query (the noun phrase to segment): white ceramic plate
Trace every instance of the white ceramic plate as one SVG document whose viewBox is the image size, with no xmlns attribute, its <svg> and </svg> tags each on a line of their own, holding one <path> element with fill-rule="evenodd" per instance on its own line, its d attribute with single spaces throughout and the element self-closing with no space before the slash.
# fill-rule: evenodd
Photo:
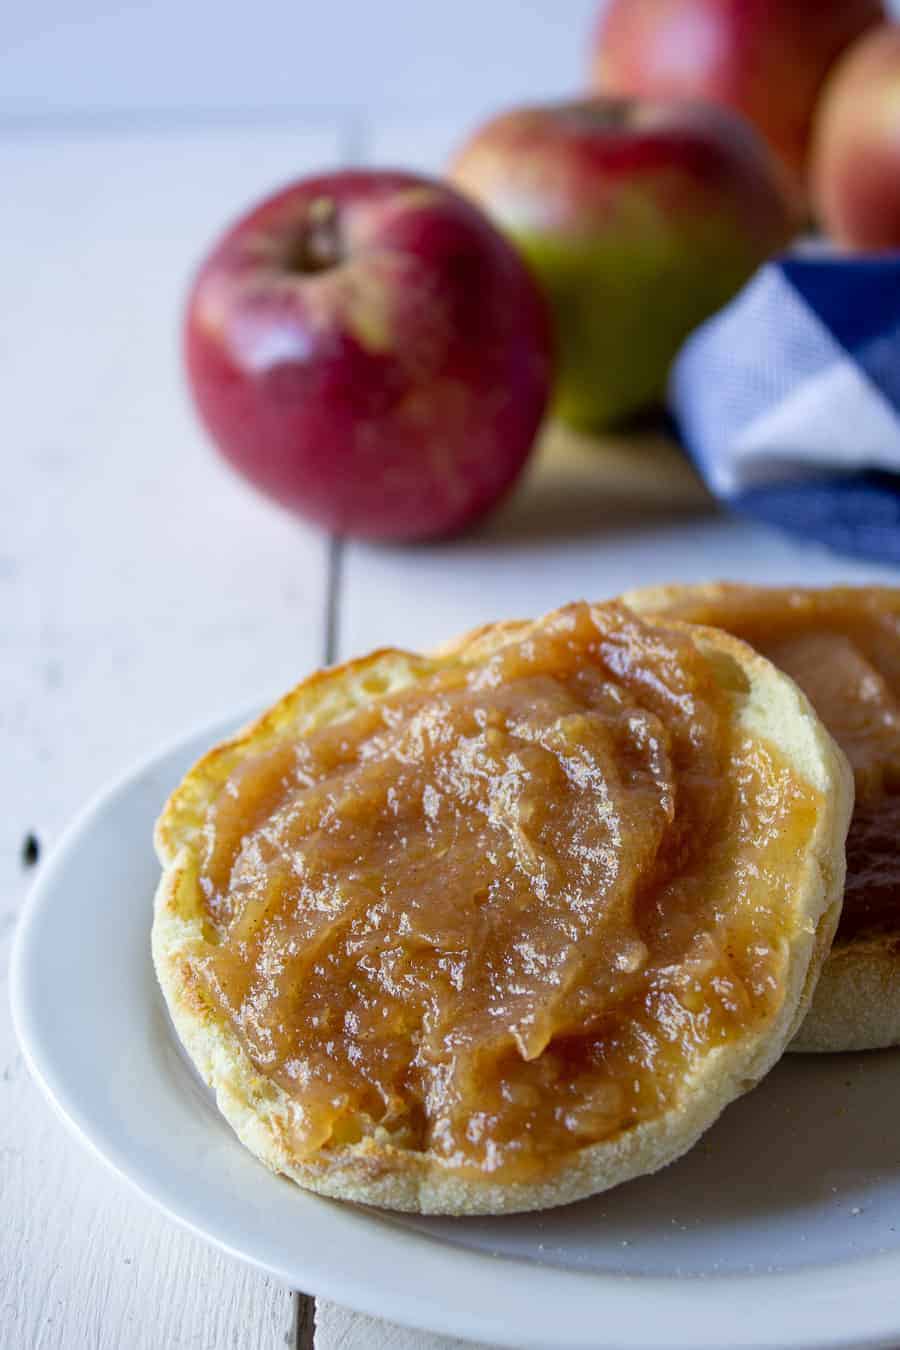
<svg viewBox="0 0 900 1350">
<path fill-rule="evenodd" d="M 410 1219 L 319 1199 L 270 1174 L 238 1143 L 180 1050 L 155 983 L 149 952 L 151 902 L 158 871 L 151 845 L 152 824 L 166 794 L 198 755 L 231 725 L 193 737 L 142 765 L 92 804 L 68 832 L 45 868 L 22 914 L 13 956 L 12 995 L 16 1026 L 31 1069 L 64 1119 L 111 1167 L 175 1220 L 293 1286 L 411 1326 L 518 1347 L 692 1347 L 896 1346 L 900 1338 L 900 1052 L 826 1057 L 788 1057 L 753 1094 L 736 1103 L 690 1155 L 657 1176 L 626 1185 L 604 1196 L 544 1214 L 473 1220 Z"/>
</svg>

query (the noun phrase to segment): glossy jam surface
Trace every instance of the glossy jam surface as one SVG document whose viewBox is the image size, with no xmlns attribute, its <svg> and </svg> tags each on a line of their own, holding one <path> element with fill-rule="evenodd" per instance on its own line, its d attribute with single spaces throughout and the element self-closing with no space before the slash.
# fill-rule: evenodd
<svg viewBox="0 0 900 1350">
<path fill-rule="evenodd" d="M 478 664 L 428 664 L 417 683 L 381 696 L 338 723 L 244 759 L 208 812 L 201 876 L 211 936 L 196 953 L 197 974 L 236 1028 L 251 1057 L 296 1102 L 296 1148 L 306 1157 L 373 1132 L 408 1149 L 428 1149 L 449 1167 L 510 1181 L 548 1174 L 571 1151 L 625 1130 L 671 1105 L 695 1056 L 762 1023 L 780 1007 L 786 923 L 801 851 L 815 823 L 819 801 L 767 745 L 735 731 L 732 689 L 743 679 L 736 665 L 713 666 L 683 633 L 647 626 L 619 607 L 574 605 Z"/>
<path fill-rule="evenodd" d="M 886 588 L 802 590 L 774 590 L 734 587 L 712 602 L 690 600 L 667 612 L 677 617 L 722 627 L 747 641 L 796 680 L 850 760 L 855 775 L 856 803 L 847 842 L 848 869 L 844 907 L 836 940 L 900 930 L 900 629 L 900 591 Z"/>
</svg>

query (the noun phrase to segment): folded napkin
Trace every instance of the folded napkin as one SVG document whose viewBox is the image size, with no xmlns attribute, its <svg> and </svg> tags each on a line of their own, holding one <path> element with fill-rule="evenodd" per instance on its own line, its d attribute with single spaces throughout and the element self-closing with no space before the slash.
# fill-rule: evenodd
<svg viewBox="0 0 900 1350">
<path fill-rule="evenodd" d="M 900 564 L 900 254 L 861 258 L 797 252 L 764 266 L 731 304 L 694 332 L 675 361 L 670 382 L 670 404 L 683 440 L 711 490 L 736 510 L 865 559 Z"/>
</svg>

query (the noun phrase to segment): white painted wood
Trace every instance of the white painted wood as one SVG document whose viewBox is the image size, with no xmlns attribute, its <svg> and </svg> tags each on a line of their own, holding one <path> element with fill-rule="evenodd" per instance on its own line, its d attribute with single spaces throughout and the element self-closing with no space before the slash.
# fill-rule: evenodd
<svg viewBox="0 0 900 1350">
<path fill-rule="evenodd" d="M 557 94 L 579 86 L 584 78 L 588 36 L 601 0 L 457 0 L 451 5 L 425 0 L 334 0 L 325 6 L 288 0 L 258 0 L 252 8 L 210 0 L 156 0 L 151 4 L 107 5 L 91 0 L 30 0 L 29 4 L 5 7 L 0 55 L 0 113 L 120 108 L 185 110 L 335 107 L 414 109 L 415 114 L 439 104 L 457 109 Z"/>
<path fill-rule="evenodd" d="M 257 0 L 252 7 L 213 0 L 155 0 L 151 3 L 104 4 L 94 0 L 29 0 L 29 4 L 5 5 L 0 53 L 0 110 L 45 115 L 73 109 L 160 109 L 357 107 L 383 113 L 389 107 L 417 115 L 440 104 L 457 111 L 555 95 L 579 88 L 583 84 L 588 33 L 605 0 L 457 0 L 452 4 L 426 0 L 334 0 L 328 5 L 292 0 Z M 900 0 L 889 0 L 888 9 L 900 15 Z"/>
<path fill-rule="evenodd" d="M 177 340 L 184 284 L 201 251 L 226 220 L 263 190 L 339 157 L 334 129 L 279 132 L 225 131 L 198 136 L 9 137 L 0 142 L 3 326 L 4 489 L 0 497 L 0 1193 L 0 1345 L 17 1350 L 157 1350 L 161 1347 L 283 1347 L 291 1325 L 290 1293 L 160 1218 L 71 1140 L 28 1078 L 9 1025 L 6 974 L 13 919 L 28 879 L 19 859 L 23 837 L 34 830 L 45 850 L 86 797 L 162 739 L 289 685 L 322 659 L 327 548 L 322 537 L 263 503 L 219 465 L 195 425 L 182 392 Z"/>
<path fill-rule="evenodd" d="M 630 522 L 608 515 L 597 500 L 595 526 L 572 536 L 563 535 L 558 517 L 541 522 L 532 493 L 524 488 L 506 513 L 476 538 L 416 551 L 414 569 L 409 558 L 393 551 L 351 546 L 345 560 L 340 627 L 340 653 L 344 658 L 384 644 L 427 648 L 479 624 L 500 618 L 536 615 L 575 599 L 604 599 L 631 587 L 667 581 L 695 581 L 719 577 L 765 583 L 829 584 L 843 580 L 849 583 L 880 579 L 896 585 L 896 572 L 840 561 L 817 548 L 794 543 L 773 532 L 716 515 L 662 519 L 654 508 L 642 517 L 638 509 Z"/>
<path fill-rule="evenodd" d="M 450 115 L 436 111 L 414 120 L 384 111 L 368 125 L 368 160 L 375 165 L 400 165 L 426 173 L 439 174 L 443 172 L 451 153 L 475 127 L 456 114 Z"/>
<path fill-rule="evenodd" d="M 315 1350 L 493 1350 L 485 1343 L 466 1342 L 442 1336 L 424 1336 L 420 1333 L 386 1321 L 373 1319 L 324 1300 L 317 1300 L 315 1326 Z"/>
</svg>

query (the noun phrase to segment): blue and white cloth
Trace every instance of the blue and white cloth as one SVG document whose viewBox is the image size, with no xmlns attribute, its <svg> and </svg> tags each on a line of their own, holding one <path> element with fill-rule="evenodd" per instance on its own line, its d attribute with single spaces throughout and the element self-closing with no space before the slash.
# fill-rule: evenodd
<svg viewBox="0 0 900 1350">
<path fill-rule="evenodd" d="M 670 382 L 670 406 L 685 444 L 711 490 L 734 509 L 854 555 L 900 565 L 900 254 L 858 258 L 797 252 L 764 266 L 731 304 L 694 332 L 675 361 Z"/>
</svg>

